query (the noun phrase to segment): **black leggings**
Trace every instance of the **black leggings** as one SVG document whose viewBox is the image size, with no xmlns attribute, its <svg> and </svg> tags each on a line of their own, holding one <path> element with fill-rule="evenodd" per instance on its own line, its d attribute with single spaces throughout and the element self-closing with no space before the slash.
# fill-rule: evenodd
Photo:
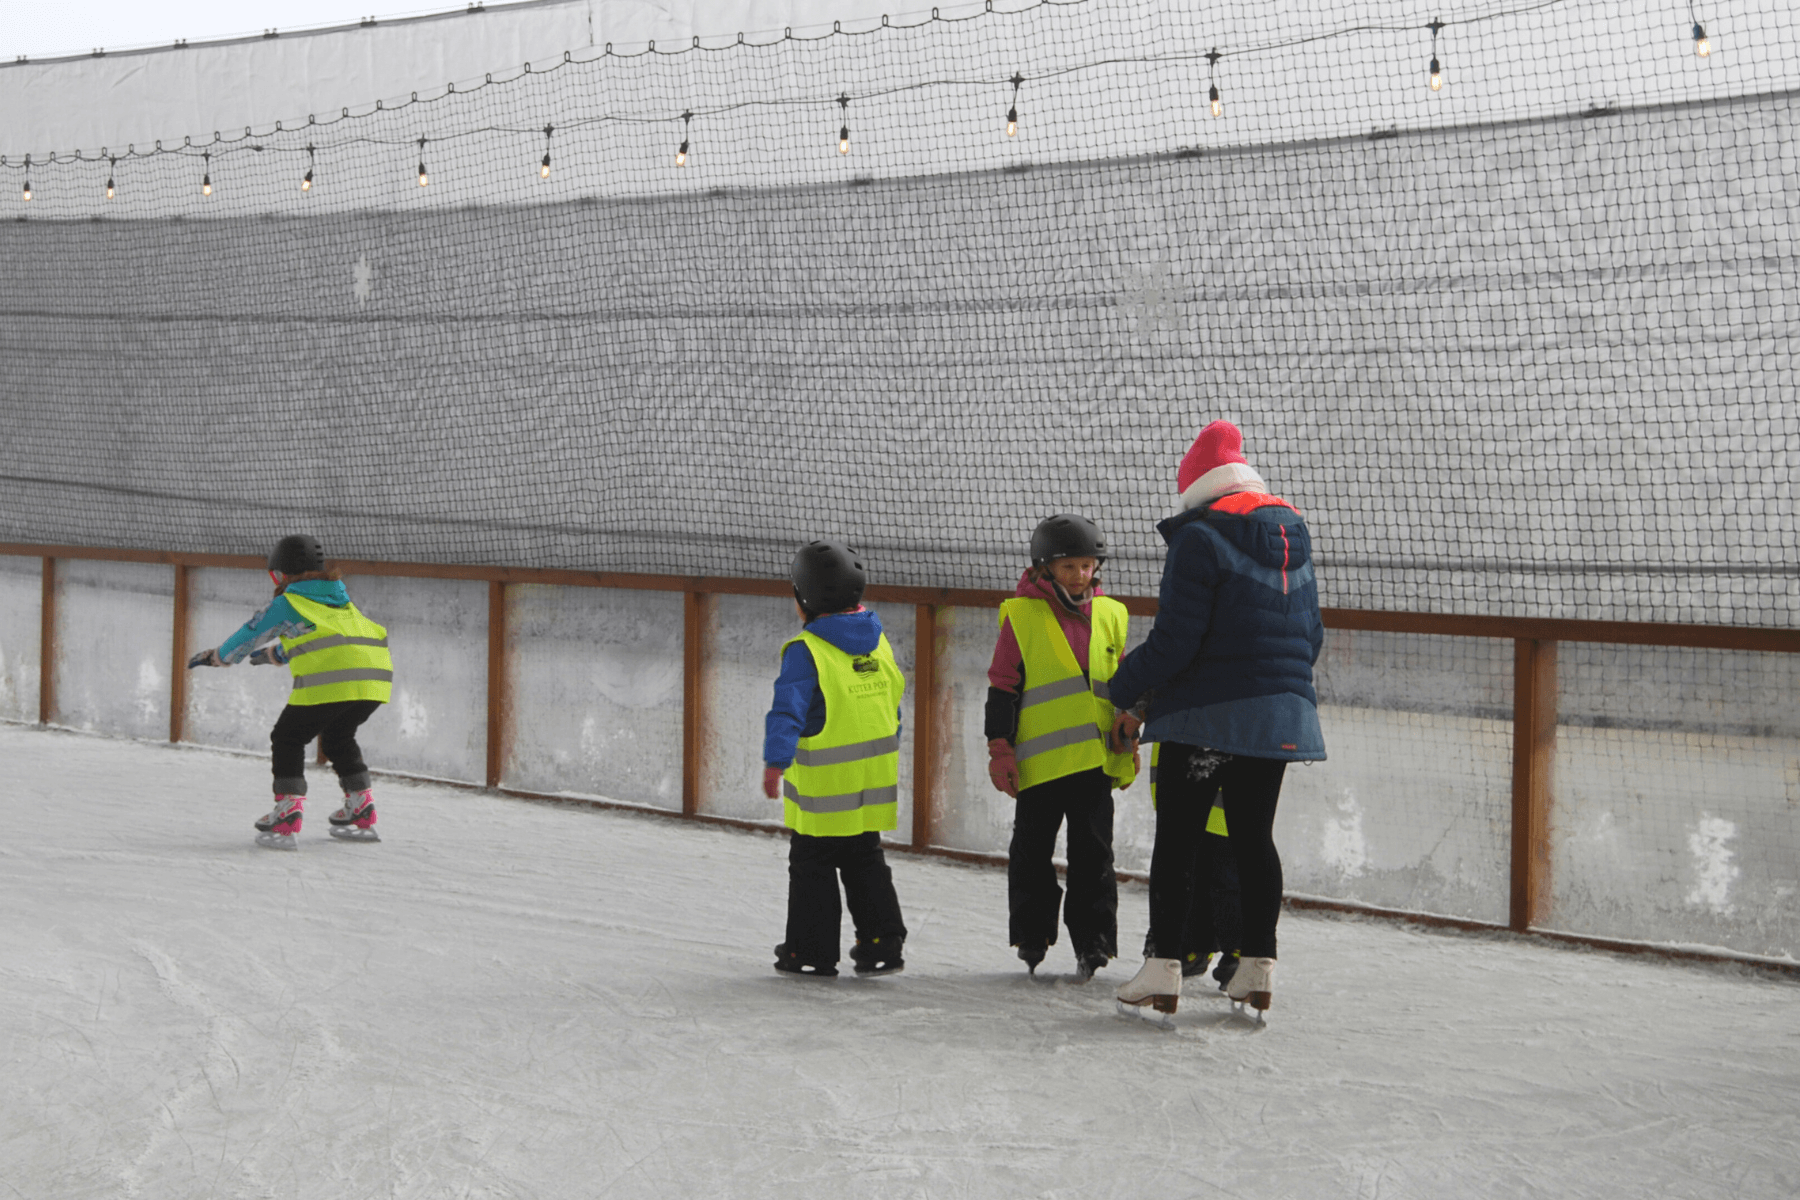
<svg viewBox="0 0 1800 1200">
<path fill-rule="evenodd" d="M 1242 937 L 1239 949 L 1244 957 L 1276 957 L 1276 931 L 1283 889 L 1281 863 L 1271 834 L 1286 762 L 1245 756 L 1227 756 L 1202 779 L 1190 778 L 1193 758 L 1207 753 L 1189 744 L 1163 742 L 1158 765 L 1158 796 L 1150 891 L 1150 940 L 1171 955 L 1183 944 L 1185 923 L 1212 926 L 1211 898 L 1213 881 L 1203 846 L 1205 823 L 1220 788 L 1229 835 L 1226 841 L 1237 862 L 1241 900 Z M 1189 929 L 1187 940 L 1194 940 L 1195 929 Z"/>
<path fill-rule="evenodd" d="M 346 793 L 369 789 L 370 777 L 355 736 L 357 730 L 380 706 L 380 700 L 353 700 L 311 705 L 287 705 L 271 731 L 273 789 L 276 795 L 306 795 L 307 787 L 304 770 L 307 746 L 317 737 Z"/>
</svg>

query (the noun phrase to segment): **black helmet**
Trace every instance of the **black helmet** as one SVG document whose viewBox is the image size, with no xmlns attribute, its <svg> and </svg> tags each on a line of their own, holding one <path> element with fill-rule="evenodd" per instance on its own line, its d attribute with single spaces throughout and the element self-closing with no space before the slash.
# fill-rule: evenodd
<svg viewBox="0 0 1800 1200">
<path fill-rule="evenodd" d="M 859 553 L 842 541 L 828 539 L 811 541 L 797 552 L 792 562 L 791 575 L 796 599 L 809 616 L 842 611 L 853 607 L 860 602 L 866 583 L 866 572 Z"/>
<path fill-rule="evenodd" d="M 1093 557 L 1104 563 L 1107 556 L 1106 539 L 1095 523 L 1083 516 L 1071 514 L 1058 514 L 1045 519 L 1036 528 L 1030 541 L 1030 554 L 1034 567 L 1062 557 Z"/>
<path fill-rule="evenodd" d="M 288 575 L 299 575 L 325 569 L 325 557 L 321 543 L 311 535 L 294 534 L 283 537 L 276 545 L 268 558 L 268 569 Z"/>
</svg>

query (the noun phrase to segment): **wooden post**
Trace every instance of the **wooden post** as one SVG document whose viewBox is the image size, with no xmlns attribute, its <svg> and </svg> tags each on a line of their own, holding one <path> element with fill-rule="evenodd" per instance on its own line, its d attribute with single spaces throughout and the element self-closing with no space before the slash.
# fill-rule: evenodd
<svg viewBox="0 0 1800 1200">
<path fill-rule="evenodd" d="M 916 847 L 930 846 L 935 832 L 939 785 L 937 734 L 937 609 L 932 604 L 916 605 L 915 664 L 913 726 L 914 736 L 911 843 Z"/>
<path fill-rule="evenodd" d="M 191 567 L 179 564 L 174 566 L 172 601 L 172 646 L 169 727 L 169 742 L 180 743 L 184 737 L 189 673 L 187 669 L 191 579 Z"/>
<path fill-rule="evenodd" d="M 58 654 L 56 599 L 56 559 L 46 556 L 42 561 L 41 621 L 40 638 L 40 677 L 39 716 L 40 724 L 50 724 L 56 716 L 55 670 Z"/>
<path fill-rule="evenodd" d="M 507 638 L 507 584 L 493 579 L 489 585 L 487 626 L 488 646 L 486 688 L 487 720 L 486 763 L 486 785 L 491 788 L 500 786 L 509 748 L 510 732 L 510 682 L 506 660 Z"/>
<path fill-rule="evenodd" d="M 702 666 L 706 648 L 706 628 L 710 607 L 708 594 L 690 591 L 684 594 L 683 697 L 682 815 L 697 816 L 702 810 L 702 755 L 706 712 Z"/>
<path fill-rule="evenodd" d="M 1557 642 L 1548 640 L 1516 639 L 1515 646 L 1512 868 L 1510 907 L 1510 928 L 1523 932 L 1541 921 L 1548 913 L 1551 899 L 1551 860 L 1549 840 L 1557 710 Z"/>
</svg>

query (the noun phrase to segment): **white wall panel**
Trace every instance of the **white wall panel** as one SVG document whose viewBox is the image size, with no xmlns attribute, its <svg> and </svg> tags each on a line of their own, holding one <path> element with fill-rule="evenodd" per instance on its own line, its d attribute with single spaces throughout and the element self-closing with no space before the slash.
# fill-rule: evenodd
<svg viewBox="0 0 1800 1200">
<path fill-rule="evenodd" d="M 39 712 L 40 617 L 42 568 L 40 558 L 0 555 L 0 720 L 36 722 Z"/>
<path fill-rule="evenodd" d="M 81 560 L 58 560 L 56 580 L 56 635 L 61 654 L 55 668 L 56 724 L 118 736 L 167 739 L 169 728 L 169 672 L 171 667 L 173 568 L 159 565 Z"/>
</svg>

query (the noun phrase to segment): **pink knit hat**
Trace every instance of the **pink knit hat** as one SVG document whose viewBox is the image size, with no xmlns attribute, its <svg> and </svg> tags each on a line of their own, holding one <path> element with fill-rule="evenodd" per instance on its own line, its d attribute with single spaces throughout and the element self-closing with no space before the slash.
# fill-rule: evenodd
<svg viewBox="0 0 1800 1200">
<path fill-rule="evenodd" d="M 1242 434 L 1231 422 L 1216 420 L 1203 429 L 1181 461 L 1178 471 L 1178 485 L 1184 509 L 1207 503 L 1231 492 L 1252 490 L 1267 491 L 1262 479 L 1248 464 L 1242 454 Z"/>
</svg>

